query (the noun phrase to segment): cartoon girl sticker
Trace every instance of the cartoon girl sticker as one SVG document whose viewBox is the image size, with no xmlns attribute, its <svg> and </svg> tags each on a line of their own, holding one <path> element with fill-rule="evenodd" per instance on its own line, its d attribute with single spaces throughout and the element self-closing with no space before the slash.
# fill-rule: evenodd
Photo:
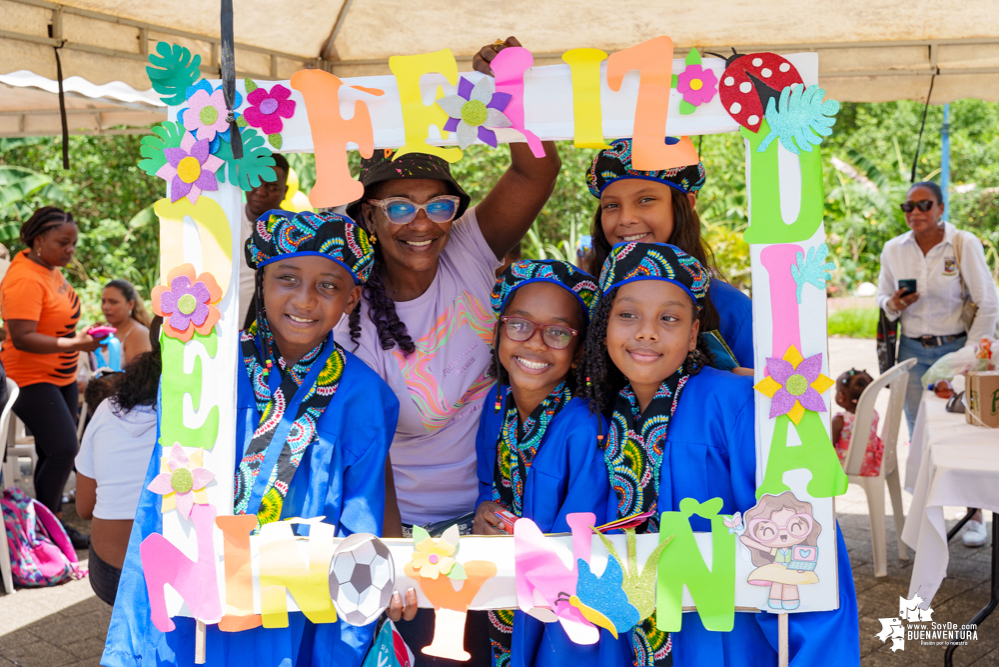
<svg viewBox="0 0 999 667">
<path fill-rule="evenodd" d="M 800 606 L 798 586 L 817 583 L 818 579 L 814 572 L 817 561 L 817 541 L 822 527 L 813 519 L 811 504 L 798 500 L 790 491 L 775 496 L 768 493 L 751 509 L 744 514 L 746 530 L 739 538 L 750 550 L 753 562 L 757 567 L 749 576 L 748 581 L 752 586 L 770 586 L 768 602 L 770 608 L 777 610 L 794 610 Z"/>
</svg>

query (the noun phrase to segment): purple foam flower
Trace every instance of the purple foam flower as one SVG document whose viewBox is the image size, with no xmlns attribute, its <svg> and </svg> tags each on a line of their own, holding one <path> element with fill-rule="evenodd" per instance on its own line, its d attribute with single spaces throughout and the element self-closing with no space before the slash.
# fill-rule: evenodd
<svg viewBox="0 0 999 667">
<path fill-rule="evenodd" d="M 219 157 L 210 154 L 210 140 L 196 140 L 192 134 L 186 132 L 179 148 L 165 148 L 163 152 L 168 161 L 155 173 L 171 185 L 171 200 L 175 202 L 186 196 L 192 204 L 196 204 L 202 190 L 214 191 L 218 190 L 216 171 L 224 163 Z"/>
<path fill-rule="evenodd" d="M 457 131 L 460 149 L 465 149 L 478 139 L 496 148 L 498 142 L 495 133 L 490 128 L 505 128 L 512 127 L 512 123 L 503 112 L 513 97 L 509 93 L 496 92 L 493 77 L 484 76 L 474 85 L 464 77 L 460 77 L 457 94 L 444 97 L 436 102 L 448 114 L 449 118 L 444 127 L 444 131 Z"/>
<path fill-rule="evenodd" d="M 258 87 L 247 95 L 247 101 L 251 106 L 246 109 L 243 114 L 248 124 L 252 127 L 259 128 L 267 135 L 280 133 L 283 129 L 283 123 L 282 118 L 289 119 L 295 114 L 296 102 L 289 99 L 292 91 L 280 84 L 276 84 L 269 91 L 262 87 Z"/>
<path fill-rule="evenodd" d="M 717 92 L 717 78 L 712 70 L 705 68 L 700 64 L 689 64 L 678 76 L 677 91 L 683 95 L 683 100 L 696 107 L 711 101 Z"/>
<path fill-rule="evenodd" d="M 170 313 L 169 324 L 176 329 L 185 330 L 192 322 L 197 326 L 204 324 L 208 317 L 209 311 L 210 289 L 202 282 L 196 282 L 192 284 L 189 277 L 185 275 L 177 276 L 171 283 L 170 290 L 162 294 L 160 303 L 163 311 Z"/>
<path fill-rule="evenodd" d="M 786 415 L 797 425 L 805 411 L 824 412 L 826 408 L 821 394 L 832 385 L 832 381 L 822 373 L 822 355 L 818 354 L 804 359 L 795 347 L 791 346 L 782 358 L 768 358 L 766 364 L 769 375 L 757 384 L 755 388 L 771 398 L 770 418 Z"/>
<path fill-rule="evenodd" d="M 197 275 L 192 264 L 188 263 L 172 268 L 167 275 L 166 285 L 158 285 L 153 288 L 151 298 L 153 311 L 163 319 L 163 334 L 187 343 L 195 334 L 208 335 L 219 320 L 221 313 L 215 305 L 222 297 L 222 291 L 213 275 L 207 271 Z"/>
</svg>

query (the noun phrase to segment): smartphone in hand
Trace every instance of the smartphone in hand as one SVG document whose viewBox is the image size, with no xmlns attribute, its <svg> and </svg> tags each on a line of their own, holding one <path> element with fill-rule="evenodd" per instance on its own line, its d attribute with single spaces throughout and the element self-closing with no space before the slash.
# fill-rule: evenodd
<svg viewBox="0 0 999 667">
<path fill-rule="evenodd" d="M 901 296 L 906 296 L 913 294 L 917 292 L 917 283 L 916 279 L 899 279 L 898 282 L 899 289 L 905 290 Z"/>
</svg>

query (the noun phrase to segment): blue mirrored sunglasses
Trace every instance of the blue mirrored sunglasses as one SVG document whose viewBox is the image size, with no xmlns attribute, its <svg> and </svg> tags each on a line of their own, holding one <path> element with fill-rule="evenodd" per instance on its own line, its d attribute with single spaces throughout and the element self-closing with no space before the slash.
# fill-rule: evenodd
<svg viewBox="0 0 999 667">
<path fill-rule="evenodd" d="M 452 221 L 455 217 L 460 200 L 458 196 L 442 195 L 434 198 L 423 204 L 418 204 L 404 197 L 393 197 L 379 200 L 373 199 L 367 200 L 368 204 L 380 207 L 390 222 L 401 225 L 410 223 L 414 220 L 420 210 L 424 210 L 427 216 L 432 222 L 440 224 Z"/>
</svg>

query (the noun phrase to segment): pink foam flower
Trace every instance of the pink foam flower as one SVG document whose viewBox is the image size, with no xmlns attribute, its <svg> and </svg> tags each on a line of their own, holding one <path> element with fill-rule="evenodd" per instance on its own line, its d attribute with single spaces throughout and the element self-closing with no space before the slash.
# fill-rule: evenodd
<svg viewBox="0 0 999 667">
<path fill-rule="evenodd" d="M 696 107 L 710 102 L 717 92 L 717 79 L 715 73 L 710 69 L 705 68 L 700 64 L 688 64 L 682 73 L 678 75 L 677 89 L 683 96 L 684 101 Z"/>
<path fill-rule="evenodd" d="M 225 132 L 229 127 L 226 121 L 228 112 L 226 108 L 223 92 L 221 88 L 211 93 L 201 89 L 197 90 L 188 100 L 189 108 L 184 114 L 183 123 L 186 129 L 196 134 L 198 140 L 213 140 L 217 133 Z"/>
<path fill-rule="evenodd" d="M 289 119 L 295 114 L 296 102 L 289 99 L 292 91 L 280 84 L 276 84 L 269 91 L 262 87 L 258 87 L 247 95 L 247 100 L 250 105 L 242 114 L 249 126 L 261 129 L 267 135 L 280 133 L 283 129 L 283 123 L 282 118 Z"/>
<path fill-rule="evenodd" d="M 167 469 L 156 476 L 147 488 L 151 491 L 163 496 L 163 512 L 175 507 L 188 520 L 195 504 L 207 504 L 207 498 L 198 493 L 216 477 L 213 472 L 200 466 L 202 450 L 198 450 L 196 463 L 187 455 L 179 444 L 175 443 L 172 448 L 166 465 Z"/>
</svg>

